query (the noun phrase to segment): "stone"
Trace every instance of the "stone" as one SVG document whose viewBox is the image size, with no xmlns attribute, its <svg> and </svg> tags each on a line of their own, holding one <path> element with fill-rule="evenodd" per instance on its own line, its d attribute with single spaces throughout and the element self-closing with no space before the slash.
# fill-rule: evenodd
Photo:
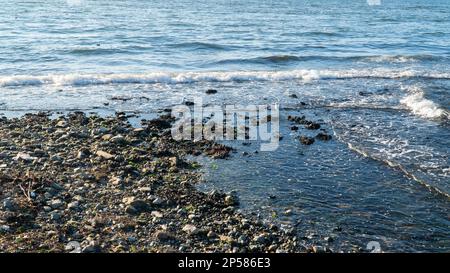
<svg viewBox="0 0 450 273">
<path fill-rule="evenodd" d="M 153 200 L 152 204 L 158 206 L 162 205 L 164 202 L 161 198 L 157 197 Z"/>
<path fill-rule="evenodd" d="M 114 157 L 113 155 L 107 152 L 99 150 L 99 151 L 96 152 L 97 156 L 99 156 L 107 160 L 113 159 Z"/>
<path fill-rule="evenodd" d="M 304 136 L 300 136 L 299 141 L 300 139 L 300 142 L 304 145 L 310 145 L 314 143 L 314 139 L 310 137 Z"/>
<path fill-rule="evenodd" d="M 56 127 L 63 128 L 67 127 L 67 122 L 64 120 L 59 120 L 61 121 L 57 122 Z"/>
<path fill-rule="evenodd" d="M 89 156 L 82 151 L 79 151 L 77 154 L 77 159 L 84 159 L 88 157 Z"/>
<path fill-rule="evenodd" d="M 209 231 L 207 234 L 207 237 L 211 239 L 213 238 L 217 238 L 217 234 L 213 231 Z"/>
<path fill-rule="evenodd" d="M 10 226 L 6 225 L 0 225 L 0 234 L 4 233 L 8 233 L 10 230 Z"/>
<path fill-rule="evenodd" d="M 22 152 L 20 152 L 16 155 L 17 156 L 12 159 L 16 161 L 22 160 L 25 161 L 32 161 L 38 158 L 34 157 L 33 158 L 30 154 Z"/>
<path fill-rule="evenodd" d="M 127 206 L 126 208 L 126 212 L 129 213 L 133 214 L 142 212 L 147 211 L 150 207 L 148 203 L 146 201 L 142 200 L 136 199 L 133 197 L 127 197 L 129 198 L 124 198 L 123 201 Z"/>
<path fill-rule="evenodd" d="M 312 252 L 315 253 L 325 253 L 327 252 L 325 247 L 319 246 L 313 246 L 312 248 Z"/>
<path fill-rule="evenodd" d="M 169 157 L 169 162 L 171 167 L 176 167 L 180 165 L 180 159 L 179 161 L 178 157 L 171 157 L 170 159 Z"/>
<path fill-rule="evenodd" d="M 158 218 L 162 218 L 163 216 L 163 214 L 161 212 L 157 211 L 152 211 L 151 214 L 152 216 Z"/>
<path fill-rule="evenodd" d="M 265 234 L 260 234 L 255 236 L 253 239 L 253 241 L 259 244 L 263 245 L 267 245 L 271 240 L 270 241 L 270 237 L 269 235 L 264 233 Z"/>
<path fill-rule="evenodd" d="M 119 185 L 123 184 L 123 179 L 121 177 L 113 176 L 110 180 L 109 178 L 109 183 L 111 183 L 113 185 Z"/>
<path fill-rule="evenodd" d="M 67 206 L 68 209 L 74 210 L 78 209 L 79 205 L 79 201 L 72 201 L 74 202 L 70 202 Z"/>
<path fill-rule="evenodd" d="M 126 142 L 125 136 L 124 138 L 122 135 L 119 135 L 112 137 L 109 141 L 116 144 L 126 144 L 127 140 Z"/>
<path fill-rule="evenodd" d="M 327 141 L 332 139 L 332 136 L 324 133 L 318 133 L 315 138 L 323 141 Z"/>
<path fill-rule="evenodd" d="M 14 211 L 16 208 L 16 204 L 12 198 L 7 198 L 3 200 L 3 206 L 4 210 L 9 211 Z"/>
<path fill-rule="evenodd" d="M 49 202 L 49 206 L 54 209 L 56 209 L 62 206 L 63 204 L 63 202 L 59 199 L 54 199 Z"/>
<path fill-rule="evenodd" d="M 151 192 L 151 187 L 140 187 L 138 190 L 142 192 Z"/>
<path fill-rule="evenodd" d="M 235 206 L 239 204 L 239 200 L 237 196 L 234 194 L 230 194 L 225 197 L 224 202 L 226 206 Z"/>
<path fill-rule="evenodd" d="M 185 225 L 182 229 L 182 231 L 183 231 L 189 234 L 195 234 L 198 230 L 199 229 L 195 226 L 190 224 Z"/>
<path fill-rule="evenodd" d="M 320 128 L 321 127 L 320 124 L 313 122 L 308 122 L 305 126 L 306 129 L 312 130 L 316 130 Z"/>
<path fill-rule="evenodd" d="M 174 239 L 175 237 L 174 235 L 168 232 L 164 231 L 157 231 L 155 234 L 155 238 L 160 241 L 166 241 Z"/>
<path fill-rule="evenodd" d="M 113 136 L 112 134 L 106 134 L 104 135 L 100 138 L 104 141 L 110 141 Z"/>
<path fill-rule="evenodd" d="M 209 95 L 214 94 L 218 93 L 217 92 L 217 90 L 213 89 L 208 89 L 205 93 Z"/>
<path fill-rule="evenodd" d="M 50 213 L 50 219 L 54 221 L 57 221 L 61 219 L 61 214 L 59 212 L 55 211 L 54 211 Z"/>
<path fill-rule="evenodd" d="M 239 236 L 237 240 L 238 244 L 245 245 L 247 245 L 249 241 L 249 239 L 246 235 L 242 235 L 240 236 Z"/>
</svg>

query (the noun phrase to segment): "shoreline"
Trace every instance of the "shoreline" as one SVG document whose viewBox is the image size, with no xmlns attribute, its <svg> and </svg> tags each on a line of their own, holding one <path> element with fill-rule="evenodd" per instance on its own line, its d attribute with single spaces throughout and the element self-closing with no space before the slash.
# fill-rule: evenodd
<svg viewBox="0 0 450 273">
<path fill-rule="evenodd" d="M 216 158 L 226 158 L 231 149 L 223 145 L 207 141 L 195 142 L 175 142 L 170 135 L 171 120 L 167 115 L 151 120 L 143 120 L 142 128 L 133 127 L 124 113 L 117 113 L 115 117 L 88 116 L 81 112 L 75 112 L 53 119 L 49 118 L 49 114 L 26 114 L 19 118 L 0 118 L 0 180 L 2 184 L 0 216 L 0 252 L 219 252 L 321 252 L 329 250 L 316 246 L 308 248 L 300 244 L 294 229 L 281 228 L 275 224 L 267 224 L 238 212 L 239 200 L 237 196 L 216 191 L 202 193 L 193 186 L 200 181 L 199 164 L 184 160 L 187 155 L 204 155 Z"/>
</svg>

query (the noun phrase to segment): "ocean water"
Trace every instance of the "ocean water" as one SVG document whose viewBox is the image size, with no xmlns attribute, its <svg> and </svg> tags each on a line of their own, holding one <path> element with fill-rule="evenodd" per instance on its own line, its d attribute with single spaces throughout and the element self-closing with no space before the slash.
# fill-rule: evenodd
<svg viewBox="0 0 450 273">
<path fill-rule="evenodd" d="M 222 105 L 235 103 L 260 104 L 278 102 L 282 110 L 282 117 L 288 114 L 308 114 L 311 118 L 322 120 L 334 137 L 332 142 L 305 148 L 297 143 L 287 121 L 282 119 L 282 132 L 287 136 L 277 152 L 252 155 L 251 159 L 237 155 L 233 159 L 220 163 L 222 167 L 208 171 L 206 186 L 237 190 L 242 197 L 244 209 L 263 214 L 293 207 L 294 215 L 284 220 L 296 223 L 300 231 L 309 230 L 317 240 L 333 232 L 337 225 L 344 226 L 344 235 L 338 234 L 333 247 L 347 250 L 364 246 L 370 240 L 379 240 L 387 251 L 450 251 L 449 195 L 450 191 L 450 2 L 446 0 L 382 0 L 380 5 L 370 5 L 364 0 L 196 1 L 183 0 L 165 1 L 148 1 L 140 0 L 118 1 L 88 0 L 0 1 L 0 112 L 11 115 L 32 111 L 69 111 L 78 110 L 103 112 L 126 111 L 147 115 L 202 95 L 205 103 Z M 267 188 L 279 196 L 274 200 L 267 200 Z M 204 94 L 209 87 L 219 90 L 213 97 Z"/>
</svg>

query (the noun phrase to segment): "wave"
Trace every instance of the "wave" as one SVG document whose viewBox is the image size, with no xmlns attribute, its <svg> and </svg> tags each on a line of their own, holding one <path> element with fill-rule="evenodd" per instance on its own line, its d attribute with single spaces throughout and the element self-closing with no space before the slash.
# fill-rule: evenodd
<svg viewBox="0 0 450 273">
<path fill-rule="evenodd" d="M 62 51 L 60 52 L 75 55 L 87 56 L 104 55 L 108 55 L 122 53 L 129 53 L 129 51 L 125 49 L 115 48 L 111 48 L 91 47 L 88 47 L 84 48 L 77 48 L 71 49 L 67 51 Z"/>
<path fill-rule="evenodd" d="M 300 80 L 304 81 L 338 79 L 359 79 L 363 78 L 372 79 L 406 79 L 410 78 L 450 80 L 450 73 L 444 72 L 425 72 L 410 70 L 366 69 L 368 70 L 349 69 L 351 70 L 297 70 L 275 71 L 245 71 L 201 72 L 154 72 L 135 74 L 70 74 L 38 76 L 19 75 L 9 76 L 0 76 L 0 87 L 38 86 L 43 85 L 81 86 L 94 85 L 121 84 L 155 84 L 159 83 L 170 84 L 181 84 L 203 82 L 240 82 L 263 81 L 279 81 Z"/>
<path fill-rule="evenodd" d="M 392 63 L 390 64 L 422 62 L 427 61 L 429 62 L 440 61 L 448 58 L 444 56 L 437 56 L 424 54 L 414 55 L 380 55 L 344 56 L 309 55 L 300 56 L 285 54 L 287 55 L 274 55 L 268 56 L 247 58 L 225 59 L 214 62 L 209 65 L 239 64 L 280 64 L 296 62 L 319 61 L 349 62 L 366 63 Z"/>
<path fill-rule="evenodd" d="M 362 61 L 365 61 L 379 63 L 404 63 L 422 61 L 435 61 L 440 60 L 445 57 L 440 56 L 440 57 L 435 56 L 431 55 L 422 54 L 418 55 L 378 55 L 374 56 L 358 57 L 354 57 Z"/>
<path fill-rule="evenodd" d="M 424 92 L 418 87 L 408 87 L 407 90 L 411 93 L 399 101 L 407 107 L 416 115 L 427 118 L 446 118 L 450 117 L 448 112 L 440 107 L 440 106 L 431 100 L 424 98 Z"/>
<path fill-rule="evenodd" d="M 218 44 L 202 42 L 186 42 L 184 43 L 178 43 L 170 45 L 170 47 L 177 48 L 186 48 L 198 50 L 198 49 L 209 50 L 229 50 L 233 47 Z"/>
</svg>

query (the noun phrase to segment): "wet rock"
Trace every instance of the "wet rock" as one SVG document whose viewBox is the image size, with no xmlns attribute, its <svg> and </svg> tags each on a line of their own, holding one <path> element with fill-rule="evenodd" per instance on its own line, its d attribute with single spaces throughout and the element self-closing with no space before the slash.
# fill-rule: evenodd
<svg viewBox="0 0 450 273">
<path fill-rule="evenodd" d="M 314 138 L 309 137 L 305 136 L 300 136 L 299 141 L 300 139 L 300 142 L 304 145 L 310 145 L 314 143 Z"/>
<path fill-rule="evenodd" d="M 328 141 L 332 139 L 332 136 L 324 133 L 318 133 L 315 138 L 323 141 Z"/>
<path fill-rule="evenodd" d="M 266 245 L 270 243 L 271 242 L 271 238 L 269 234 L 265 233 L 257 235 L 253 238 L 253 242 L 255 242 L 262 245 Z"/>
<path fill-rule="evenodd" d="M 311 130 L 315 130 L 320 129 L 321 125 L 320 127 L 320 124 L 313 122 L 309 121 L 305 126 L 305 128 Z"/>
<path fill-rule="evenodd" d="M 218 93 L 217 92 L 217 90 L 213 89 L 208 89 L 205 93 L 209 95 L 214 94 Z"/>
<path fill-rule="evenodd" d="M 226 196 L 225 195 L 224 204 L 227 206 L 235 206 L 239 205 L 239 199 L 237 195 L 233 193 L 231 194 L 230 194 Z"/>
<path fill-rule="evenodd" d="M 109 141 L 116 144 L 123 145 L 127 143 L 126 139 L 122 135 L 118 135 L 116 136 L 111 138 Z"/>
</svg>

